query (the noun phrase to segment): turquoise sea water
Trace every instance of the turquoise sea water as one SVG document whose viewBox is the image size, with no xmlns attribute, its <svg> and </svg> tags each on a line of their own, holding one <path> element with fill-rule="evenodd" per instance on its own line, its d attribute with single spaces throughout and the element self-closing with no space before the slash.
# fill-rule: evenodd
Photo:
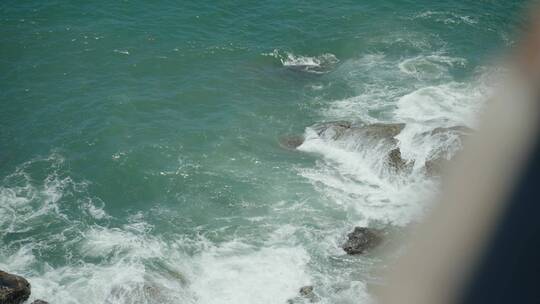
<svg viewBox="0 0 540 304">
<path fill-rule="evenodd" d="M 381 283 L 372 270 L 385 262 L 375 254 L 355 258 L 345 255 L 339 246 L 354 225 L 402 227 L 418 216 L 422 198 L 436 191 L 437 181 L 424 175 L 422 164 L 436 150 L 451 154 L 458 148 L 454 142 L 418 139 L 419 135 L 438 127 L 460 125 L 475 126 L 475 117 L 489 89 L 485 81 L 491 70 L 487 61 L 500 50 L 511 45 L 522 20 L 523 1 L 292 1 L 252 2 L 96 1 L 87 3 L 71 1 L 2 1 L 0 10 L 0 269 L 22 274 L 32 282 L 33 297 L 56 303 L 284 303 L 297 295 L 299 287 L 312 284 L 322 303 L 367 303 L 369 285 Z M 407 127 L 398 138 L 403 157 L 416 163 L 413 172 L 404 176 L 390 175 L 375 147 L 329 142 L 317 137 L 309 127 L 315 123 L 336 120 L 407 123 Z M 279 145 L 279 137 L 302 133 L 307 139 L 297 152 L 284 149 Z"/>
</svg>

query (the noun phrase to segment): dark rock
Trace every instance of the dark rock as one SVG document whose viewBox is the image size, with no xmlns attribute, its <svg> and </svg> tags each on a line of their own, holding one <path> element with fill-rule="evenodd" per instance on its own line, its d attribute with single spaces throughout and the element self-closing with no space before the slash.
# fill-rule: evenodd
<svg viewBox="0 0 540 304">
<path fill-rule="evenodd" d="M 300 288 L 299 292 L 301 296 L 308 296 L 312 294 L 313 294 L 313 286 L 311 286 L 307 285 L 309 286 L 304 286 Z"/>
<path fill-rule="evenodd" d="M 313 286 L 309 285 L 308 286 L 304 286 L 300 288 L 299 292 L 300 296 L 307 299 L 312 303 L 314 303 L 318 301 L 319 300 L 318 296 L 314 293 L 314 289 Z"/>
<path fill-rule="evenodd" d="M 292 135 L 294 136 L 285 136 L 280 138 L 279 141 L 280 146 L 286 149 L 293 150 L 294 150 L 304 142 L 304 137 L 302 136 L 296 136 Z"/>
<path fill-rule="evenodd" d="M 361 254 L 368 250 L 372 249 L 381 243 L 382 239 L 380 231 L 364 227 L 355 227 L 353 231 L 348 234 L 348 239 L 342 246 L 344 251 L 351 255 Z"/>
<path fill-rule="evenodd" d="M 49 304 L 48 302 L 41 300 L 36 300 L 31 303 L 32 304 Z"/>
<path fill-rule="evenodd" d="M 21 303 L 25 301 L 29 298 L 31 292 L 31 288 L 30 284 L 27 280 L 22 277 L 2 271 L 0 271 L 0 304 L 17 304 Z"/>
<path fill-rule="evenodd" d="M 391 150 L 388 156 L 388 162 L 391 168 L 395 169 L 397 171 L 402 171 L 409 167 L 407 162 L 401 157 L 401 153 L 399 148 L 394 148 L 396 149 Z"/>
</svg>

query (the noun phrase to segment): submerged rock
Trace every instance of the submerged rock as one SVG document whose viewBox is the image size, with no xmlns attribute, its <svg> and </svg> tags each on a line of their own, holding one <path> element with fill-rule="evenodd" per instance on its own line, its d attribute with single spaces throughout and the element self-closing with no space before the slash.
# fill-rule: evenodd
<svg viewBox="0 0 540 304">
<path fill-rule="evenodd" d="M 169 303 L 170 299 L 166 295 L 161 287 L 154 283 L 150 282 L 137 283 L 130 283 L 123 285 L 117 285 L 112 287 L 111 292 L 105 300 L 105 304 L 121 303 L 132 304 L 163 303 Z"/>
<path fill-rule="evenodd" d="M 314 287 L 311 285 L 306 285 L 308 286 L 304 286 L 299 289 L 299 295 L 292 299 L 290 299 L 286 302 L 289 304 L 301 303 L 305 303 L 308 299 L 310 303 L 314 303 L 319 301 L 320 299 L 319 298 L 314 291 Z"/>
<path fill-rule="evenodd" d="M 342 246 L 343 250 L 348 254 L 352 255 L 361 254 L 368 250 L 372 249 L 381 243 L 382 239 L 381 232 L 377 230 L 369 228 L 363 227 L 355 227 L 353 231 L 348 234 L 348 239 Z"/>
<path fill-rule="evenodd" d="M 297 135 L 294 135 L 290 136 L 284 136 L 279 139 L 279 143 L 281 147 L 290 150 L 294 150 L 301 145 L 304 141 L 304 137 L 302 136 Z"/>
<path fill-rule="evenodd" d="M 31 292 L 31 288 L 30 284 L 27 280 L 20 276 L 8 273 L 0 270 L 0 304 L 17 304 L 21 303 L 25 301 L 29 298 Z"/>
</svg>

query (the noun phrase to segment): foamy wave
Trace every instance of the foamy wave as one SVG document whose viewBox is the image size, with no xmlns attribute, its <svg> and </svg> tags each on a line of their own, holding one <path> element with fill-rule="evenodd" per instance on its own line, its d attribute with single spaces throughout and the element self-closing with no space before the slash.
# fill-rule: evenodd
<svg viewBox="0 0 540 304">
<path fill-rule="evenodd" d="M 0 234 L 19 233 L 36 229 L 41 225 L 57 223 L 67 223 L 71 220 L 64 210 L 62 203 L 64 196 L 76 193 L 81 194 L 84 198 L 80 206 L 82 212 L 95 218 L 100 219 L 109 217 L 103 209 L 103 203 L 96 204 L 96 199 L 84 194 L 88 185 L 85 181 L 79 182 L 75 181 L 66 173 L 63 156 L 54 153 L 44 158 L 37 158 L 18 166 L 14 172 L 3 179 L 0 189 Z"/>
<path fill-rule="evenodd" d="M 466 65 L 466 59 L 439 55 L 430 55 L 428 56 L 419 56 L 407 59 L 399 63 L 399 69 L 404 73 L 420 79 L 436 79 L 445 77 L 449 77 L 448 73 L 448 69 L 457 65 L 462 67 Z"/>
<path fill-rule="evenodd" d="M 478 20 L 476 18 L 465 15 L 462 15 L 452 12 L 425 11 L 414 16 L 413 19 L 429 19 L 438 22 L 446 24 L 462 24 L 473 25 L 478 23 Z"/>
<path fill-rule="evenodd" d="M 264 53 L 263 56 L 270 56 L 280 60 L 281 64 L 285 67 L 287 67 L 302 71 L 314 73 L 325 73 L 331 70 L 339 61 L 335 55 L 328 53 L 313 57 L 296 55 L 292 53 L 288 52 L 282 52 L 278 50 L 274 50 L 273 52 L 269 53 Z"/>
<path fill-rule="evenodd" d="M 299 287 L 309 283 L 310 278 L 304 271 L 309 258 L 306 252 L 302 248 L 270 247 L 258 249 L 240 242 L 230 242 L 220 246 L 211 248 L 202 253 L 200 257 L 196 258 L 197 273 L 191 286 L 192 290 L 196 293 L 199 303 L 209 304 L 230 303 L 248 304 L 253 303 L 285 303 L 288 299 L 297 295 Z"/>
<path fill-rule="evenodd" d="M 395 115 L 397 119 L 405 122 L 416 123 L 420 123 L 434 127 L 458 125 L 472 125 L 480 108 L 483 96 L 482 91 L 468 84 L 453 82 L 437 86 L 429 86 L 418 89 L 402 97 L 398 100 Z"/>
<path fill-rule="evenodd" d="M 333 202 L 342 206 L 346 210 L 354 210 L 367 223 L 374 222 L 391 223 L 398 225 L 404 225 L 418 215 L 422 207 L 420 193 L 429 194 L 430 182 L 421 176 L 403 176 L 388 168 L 385 157 L 394 146 L 380 141 L 374 141 L 367 138 L 356 138 L 350 137 L 335 141 L 329 141 L 322 138 L 309 127 L 305 133 L 306 140 L 298 149 L 307 152 L 317 153 L 324 157 L 323 161 L 318 162 L 316 168 L 304 168 L 299 170 L 299 174 L 305 177 L 313 183 L 316 189 L 331 198 Z M 411 182 L 416 179 L 416 183 Z"/>
<path fill-rule="evenodd" d="M 319 192 L 347 210 L 354 209 L 365 222 L 389 222 L 401 225 L 421 214 L 424 205 L 437 190 L 437 180 L 425 176 L 425 161 L 440 159 L 449 159 L 461 149 L 461 134 L 451 128 L 458 126 L 473 128 L 492 85 L 490 80 L 493 70 L 480 70 L 477 77 L 465 82 L 456 82 L 452 76 L 453 69 L 463 68 L 466 64 L 465 59 L 443 55 L 439 52 L 404 59 L 394 59 L 378 54 L 372 54 L 343 63 L 337 71 L 357 89 L 358 95 L 344 99 L 332 101 L 321 111 L 321 115 L 328 120 L 347 120 L 366 124 L 399 122 L 407 125 L 395 138 L 395 144 L 386 144 L 362 138 L 343 136 L 336 140 L 322 137 L 309 126 L 304 133 L 305 141 L 298 149 L 306 152 L 317 153 L 323 157 L 314 168 L 300 168 L 299 173 L 310 181 Z M 385 156 L 394 148 L 399 148 L 402 158 L 412 167 L 401 175 L 389 169 Z M 404 79 L 403 74 L 414 76 Z"/>
</svg>

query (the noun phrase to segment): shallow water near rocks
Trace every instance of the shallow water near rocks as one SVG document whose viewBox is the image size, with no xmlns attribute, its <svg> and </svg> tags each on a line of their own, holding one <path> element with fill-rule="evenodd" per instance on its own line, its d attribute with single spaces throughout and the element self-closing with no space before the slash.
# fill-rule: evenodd
<svg viewBox="0 0 540 304">
<path fill-rule="evenodd" d="M 487 62 L 496 52 L 511 45 L 513 35 L 522 20 L 523 1 L 500 1 L 486 3 L 431 1 L 408 3 L 393 1 L 299 3 L 295 1 L 248 4 L 238 1 L 218 5 L 210 1 L 149 3 L 137 1 L 79 3 L 3 1 L 0 5 L 1 43 L 0 86 L 0 269 L 25 276 L 32 284 L 31 300 L 39 298 L 55 304 L 132 303 L 286 303 L 290 298 L 297 302 L 301 286 L 312 285 L 320 303 L 369 303 L 368 285 L 380 282 L 372 270 L 385 261 L 377 254 L 349 257 L 340 247 L 354 226 L 403 227 L 420 216 L 438 185 L 437 178 L 426 177 L 423 163 L 438 154 L 453 155 L 460 147 L 460 141 L 449 135 L 424 136 L 435 129 L 462 126 L 473 128 L 489 89 L 485 76 L 492 72 Z M 403 158 L 414 165 L 406 175 L 391 171 L 383 155 L 394 147 L 353 136 L 336 140 L 321 137 L 312 126 L 328 121 L 349 121 L 355 123 L 406 123 L 396 140 Z M 296 150 L 282 148 L 279 139 L 289 134 L 305 138 Z"/>
</svg>

